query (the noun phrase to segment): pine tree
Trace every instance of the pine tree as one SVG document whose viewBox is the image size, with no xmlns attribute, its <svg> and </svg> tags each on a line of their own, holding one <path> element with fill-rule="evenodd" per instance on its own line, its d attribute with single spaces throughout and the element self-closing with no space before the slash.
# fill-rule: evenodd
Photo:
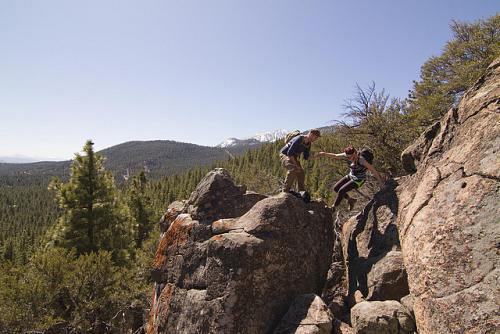
<svg viewBox="0 0 500 334">
<path fill-rule="evenodd" d="M 55 194 L 59 207 L 62 211 L 59 221 L 58 231 L 55 236 L 56 242 L 68 249 L 75 248 L 77 255 L 85 254 L 102 250 L 107 250 L 111 252 L 115 261 L 123 261 L 128 256 L 131 236 L 130 225 L 125 208 L 121 202 L 111 174 L 103 168 L 103 157 L 94 153 L 93 144 L 89 139 L 83 149 L 83 155 L 77 153 L 71 167 L 71 175 L 68 183 L 63 183 L 56 178 L 50 183 L 49 187 Z"/>
<path fill-rule="evenodd" d="M 152 223 L 152 212 L 149 205 L 150 201 L 149 197 L 146 192 L 147 180 L 143 170 L 140 174 L 133 177 L 127 192 L 127 202 L 134 224 L 134 237 L 137 248 L 141 248 L 144 241 L 147 239 L 150 232 L 154 225 Z"/>
<path fill-rule="evenodd" d="M 488 19 L 470 23 L 465 23 L 454 21 L 450 26 L 454 38 L 446 44 L 441 55 L 432 57 L 424 63 L 421 69 L 421 78 L 418 82 L 414 81 L 414 86 L 410 93 L 410 113 L 417 125 L 426 127 L 447 112 L 450 107 L 458 102 L 463 94 L 481 75 L 492 61 L 500 55 L 500 14 L 496 14 Z"/>
</svg>

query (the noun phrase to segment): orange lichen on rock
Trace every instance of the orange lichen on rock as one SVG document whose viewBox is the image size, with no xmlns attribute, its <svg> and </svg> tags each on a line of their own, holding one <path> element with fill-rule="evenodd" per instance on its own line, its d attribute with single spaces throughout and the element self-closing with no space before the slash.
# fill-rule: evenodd
<svg viewBox="0 0 500 334">
<path fill-rule="evenodd" d="M 183 215 L 179 215 L 172 223 L 169 229 L 164 235 L 161 240 L 155 256 L 153 267 L 158 269 L 162 267 L 171 253 L 186 243 L 188 239 L 193 226 L 192 222 L 189 216 Z"/>
<path fill-rule="evenodd" d="M 216 235 L 212 237 L 211 240 L 218 241 L 222 240 L 225 238 L 221 235 Z"/>
<path fill-rule="evenodd" d="M 170 302 L 172 296 L 174 291 L 174 285 L 169 283 L 165 285 L 165 286 L 161 292 L 157 301 L 153 304 L 149 315 L 149 319 L 146 330 L 146 333 L 150 334 L 158 332 L 156 328 L 158 324 L 156 320 L 160 312 L 164 314 L 168 314 Z M 155 292 L 153 292 L 153 300 L 155 300 Z M 163 307 L 163 309 L 160 308 Z"/>
</svg>

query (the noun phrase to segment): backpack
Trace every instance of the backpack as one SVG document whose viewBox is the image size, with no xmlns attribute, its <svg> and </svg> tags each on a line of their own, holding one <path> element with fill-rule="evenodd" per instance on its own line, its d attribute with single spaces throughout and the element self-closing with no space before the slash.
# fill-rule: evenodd
<svg viewBox="0 0 500 334">
<path fill-rule="evenodd" d="M 371 164 L 373 163 L 374 155 L 371 149 L 367 147 L 365 147 L 361 149 L 360 154 L 369 164 Z"/>
<path fill-rule="evenodd" d="M 288 133 L 285 137 L 285 144 L 289 143 L 291 140 L 301 134 L 301 131 L 299 130 L 295 130 L 293 131 Z"/>
</svg>

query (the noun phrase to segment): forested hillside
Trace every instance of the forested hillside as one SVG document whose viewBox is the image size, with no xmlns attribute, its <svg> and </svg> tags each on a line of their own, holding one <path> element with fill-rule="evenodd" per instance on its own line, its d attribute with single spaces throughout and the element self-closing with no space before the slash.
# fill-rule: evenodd
<svg viewBox="0 0 500 334">
<path fill-rule="evenodd" d="M 173 141 L 132 141 L 117 145 L 98 152 L 106 158 L 105 167 L 116 175 L 132 175 L 144 170 L 153 178 L 164 175 L 170 175 L 196 166 L 209 164 L 219 160 L 229 158 L 228 153 L 223 149 L 186 143 L 181 143 Z"/>
<path fill-rule="evenodd" d="M 144 170 L 152 177 L 156 177 L 180 172 L 193 167 L 212 163 L 228 157 L 232 154 L 238 154 L 244 151 L 244 148 L 240 148 L 236 151 L 228 153 L 225 149 L 178 142 L 166 140 L 159 140 L 155 141 L 134 141 L 123 143 L 98 152 L 106 158 L 105 164 L 106 168 L 114 173 L 116 180 L 120 182 L 129 176 Z M 28 176 L 49 180 L 53 176 L 68 178 L 70 161 L 60 161 L 58 162 L 42 162 L 23 164 L 0 163 L 0 176 L 10 176 L 20 180 Z"/>
<path fill-rule="evenodd" d="M 11 186 L 3 184 L 0 187 L 0 239 L 1 251 L 0 255 L 3 260 L 9 260 L 21 263 L 25 263 L 29 254 L 40 245 L 39 241 L 46 231 L 57 219 L 57 208 L 52 198 L 48 193 L 46 184 L 41 185 L 39 184 Z"/>
</svg>

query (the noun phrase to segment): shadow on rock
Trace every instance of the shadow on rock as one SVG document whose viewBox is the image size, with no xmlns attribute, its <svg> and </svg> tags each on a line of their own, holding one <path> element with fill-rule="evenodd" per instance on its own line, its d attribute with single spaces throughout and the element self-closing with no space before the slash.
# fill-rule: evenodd
<svg viewBox="0 0 500 334">
<path fill-rule="evenodd" d="M 373 197 L 356 217 L 351 218 L 344 226 L 342 233 L 348 280 L 348 299 L 351 306 L 360 301 L 360 296 L 356 302 L 354 296 L 356 291 L 361 291 L 362 299 L 377 300 L 381 297 L 371 291 L 374 284 L 370 282 L 369 275 L 373 268 L 378 262 L 383 260 L 392 251 L 399 251 L 390 256 L 385 262 L 397 261 L 395 265 L 383 265 L 393 274 L 379 274 L 379 278 L 389 277 L 392 279 L 401 277 L 403 288 L 399 289 L 407 294 L 407 289 L 406 273 L 401 273 L 404 269 L 401 259 L 399 234 L 396 223 L 399 207 L 398 197 L 395 190 L 398 185 L 396 180 L 390 179 Z M 395 296 L 401 298 L 399 291 Z"/>
</svg>

